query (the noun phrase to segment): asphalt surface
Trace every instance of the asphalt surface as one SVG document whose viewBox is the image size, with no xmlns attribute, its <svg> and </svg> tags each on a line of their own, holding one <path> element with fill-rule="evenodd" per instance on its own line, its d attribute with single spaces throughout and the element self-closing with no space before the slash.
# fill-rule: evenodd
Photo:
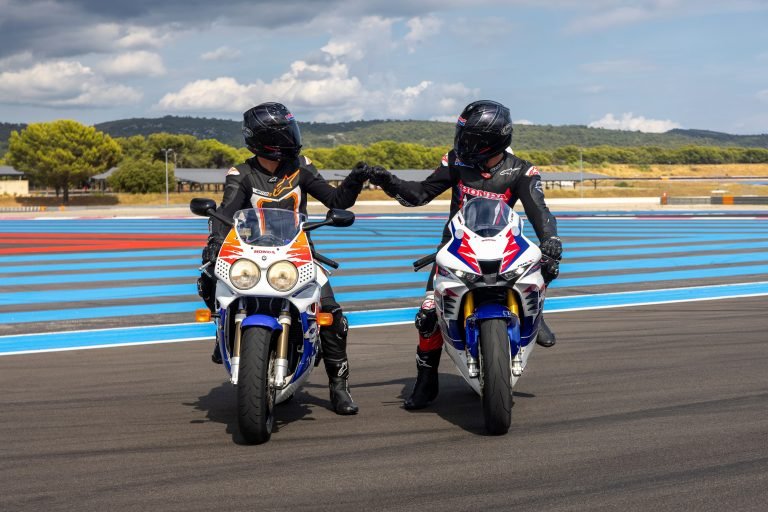
<svg viewBox="0 0 768 512">
<path fill-rule="evenodd" d="M 421 510 L 620 510 L 624 512 L 656 510 L 765 510 L 768 499 L 768 318 L 763 297 L 551 314 L 548 321 L 560 337 L 553 349 L 537 348 L 515 391 L 512 428 L 505 437 L 484 436 L 479 400 L 459 378 L 445 355 L 441 364 L 441 394 L 431 409 L 408 413 L 400 405 L 415 376 L 413 327 L 393 326 L 351 330 L 352 393 L 362 409 L 357 417 L 340 417 L 328 410 L 328 395 L 322 366 L 313 373 L 309 385 L 291 402 L 278 408 L 279 429 L 266 446 L 242 446 L 237 435 L 234 394 L 222 368 L 209 363 L 210 341 L 0 357 L 0 510 Z"/>
</svg>

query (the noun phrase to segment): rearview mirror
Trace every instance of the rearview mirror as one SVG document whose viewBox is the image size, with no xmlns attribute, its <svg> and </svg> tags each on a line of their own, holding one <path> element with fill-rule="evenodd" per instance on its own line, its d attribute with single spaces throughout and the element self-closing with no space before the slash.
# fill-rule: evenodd
<svg viewBox="0 0 768 512">
<path fill-rule="evenodd" d="M 341 209 L 332 209 L 327 212 L 326 220 L 332 225 L 336 227 L 346 227 L 354 224 L 355 216 L 353 212 Z"/>
<path fill-rule="evenodd" d="M 211 199 L 203 198 L 193 198 L 190 202 L 190 208 L 191 212 L 198 216 L 209 217 L 210 215 L 208 212 L 210 209 L 215 211 L 217 206 L 215 201 Z"/>
</svg>

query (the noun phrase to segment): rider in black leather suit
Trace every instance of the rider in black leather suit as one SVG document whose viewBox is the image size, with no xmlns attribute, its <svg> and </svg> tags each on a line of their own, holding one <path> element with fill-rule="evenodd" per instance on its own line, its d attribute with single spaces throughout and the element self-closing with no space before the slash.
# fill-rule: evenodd
<svg viewBox="0 0 768 512">
<path fill-rule="evenodd" d="M 558 276 L 562 246 L 557 234 L 557 222 L 546 205 L 538 168 L 531 163 L 515 156 L 509 148 L 512 138 L 512 122 L 509 110 L 499 103 L 484 100 L 472 103 L 466 107 L 458 119 L 453 149 L 443 157 L 441 165 L 426 180 L 419 182 L 401 180 L 384 169 L 376 166 L 371 169 L 371 182 L 399 201 L 402 205 L 412 207 L 425 205 L 446 190 L 452 189 L 450 217 L 454 215 L 470 197 L 484 197 L 502 200 L 512 207 L 519 199 L 539 239 L 542 252 L 545 257 L 542 261 L 542 273 L 547 284 Z M 417 350 L 417 379 L 411 395 L 404 402 L 405 409 L 420 409 L 436 398 L 439 389 L 437 373 L 443 342 L 437 323 L 433 289 L 434 266 L 427 282 L 427 295 L 414 321 L 420 336 Z M 537 339 L 539 345 L 550 347 L 555 344 L 555 337 L 542 318 Z M 451 240 L 447 223 L 440 246 Z"/>
<path fill-rule="evenodd" d="M 336 189 L 325 181 L 308 158 L 300 154 L 301 137 L 297 122 L 285 106 L 278 103 L 264 103 L 244 112 L 243 131 L 246 146 L 255 156 L 227 171 L 223 199 L 217 211 L 230 218 L 239 210 L 247 208 L 279 208 L 307 214 L 307 195 L 312 196 L 329 208 L 350 208 L 354 203 L 368 177 L 368 166 L 361 161 Z M 329 379 L 330 397 L 334 411 L 338 414 L 357 414 L 358 408 L 350 394 L 348 385 L 349 367 L 346 351 L 348 324 L 328 282 L 321 290 L 322 311 L 332 313 L 334 321 L 331 326 L 322 328 L 320 334 L 324 362 Z M 216 219 L 211 219 L 208 244 L 203 252 L 203 262 L 214 262 L 230 228 Z M 215 280 L 203 273 L 198 282 L 198 292 L 210 309 L 215 310 Z M 212 357 L 213 362 L 222 363 L 217 344 Z"/>
</svg>

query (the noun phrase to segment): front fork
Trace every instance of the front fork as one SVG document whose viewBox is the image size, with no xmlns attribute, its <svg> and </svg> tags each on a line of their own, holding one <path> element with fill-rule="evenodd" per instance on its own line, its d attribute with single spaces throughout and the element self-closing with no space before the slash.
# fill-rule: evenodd
<svg viewBox="0 0 768 512">
<path fill-rule="evenodd" d="M 466 330 L 466 323 L 468 318 L 474 314 L 475 307 L 474 300 L 473 291 L 468 291 L 465 296 L 463 310 L 464 327 Z M 512 289 L 508 289 L 506 298 L 507 300 L 507 308 L 518 318 L 520 318 L 520 308 L 517 299 Z M 472 356 L 467 346 L 465 350 L 467 360 L 468 372 L 470 377 L 476 378 L 479 374 L 478 360 Z M 512 371 L 515 376 L 519 376 L 522 372 L 522 361 L 519 349 L 512 361 Z"/>
<path fill-rule="evenodd" d="M 288 300 L 284 300 L 282 308 L 278 320 L 282 327 L 278 340 L 276 357 L 274 371 L 274 387 L 277 389 L 283 389 L 287 383 L 286 378 L 288 375 L 288 356 L 289 338 L 291 322 L 291 317 Z"/>
<path fill-rule="evenodd" d="M 274 369 L 274 375 L 273 386 L 277 389 L 281 389 L 285 387 L 288 373 L 288 359 L 289 335 L 291 323 L 290 306 L 288 301 L 284 300 L 278 320 L 282 327 L 277 346 L 277 351 Z M 234 333 L 235 337 L 231 360 L 231 384 L 238 384 L 242 332 L 241 326 L 247 315 L 245 310 L 240 302 L 240 307 L 235 316 L 235 320 Z"/>
</svg>

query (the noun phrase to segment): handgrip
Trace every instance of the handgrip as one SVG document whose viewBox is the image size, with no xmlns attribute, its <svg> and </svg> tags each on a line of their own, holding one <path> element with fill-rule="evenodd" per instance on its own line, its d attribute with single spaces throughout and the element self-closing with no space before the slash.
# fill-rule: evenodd
<svg viewBox="0 0 768 512">
<path fill-rule="evenodd" d="M 417 271 L 426 266 L 430 264 L 435 262 L 436 258 L 437 252 L 431 254 L 413 262 L 414 271 Z"/>
</svg>

